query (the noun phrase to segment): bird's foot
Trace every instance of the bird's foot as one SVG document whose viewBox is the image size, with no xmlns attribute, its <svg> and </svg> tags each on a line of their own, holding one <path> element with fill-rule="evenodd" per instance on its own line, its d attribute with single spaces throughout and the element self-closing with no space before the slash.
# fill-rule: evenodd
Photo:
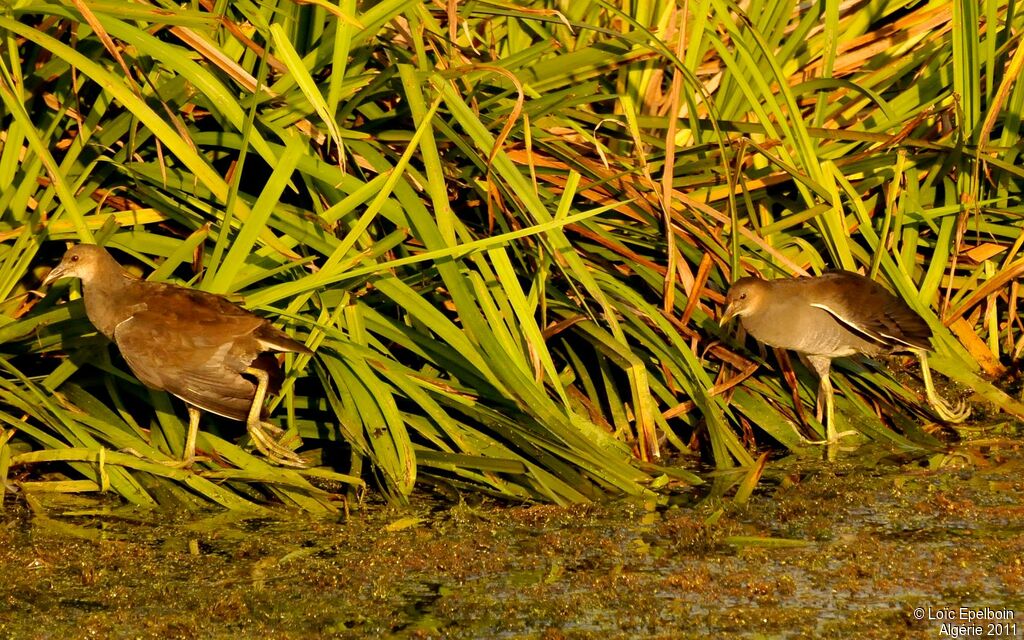
<svg viewBox="0 0 1024 640">
<path fill-rule="evenodd" d="M 310 463 L 290 448 L 288 444 L 297 445 L 298 437 L 293 435 L 282 438 L 283 430 L 267 422 L 260 421 L 248 424 L 248 431 L 257 449 L 271 461 L 281 465 L 299 468 L 309 467 Z"/>
<path fill-rule="evenodd" d="M 196 462 L 205 458 L 198 456 L 187 456 L 178 461 L 155 461 L 160 464 L 171 468 L 188 469 Z"/>
<path fill-rule="evenodd" d="M 955 406 L 952 406 L 940 398 L 936 393 L 929 397 L 929 403 L 938 418 L 947 423 L 957 424 L 963 422 L 969 418 L 972 412 L 970 405 L 964 400 L 958 401 Z"/>
<path fill-rule="evenodd" d="M 826 440 L 814 441 L 801 437 L 801 439 L 805 444 L 825 447 L 826 455 L 829 462 L 835 461 L 841 448 L 839 444 L 841 440 L 846 437 L 861 435 L 857 430 L 850 430 L 838 433 L 830 431 Z"/>
<path fill-rule="evenodd" d="M 957 403 L 955 407 L 949 405 L 939 396 L 932 379 L 926 352 L 919 350 L 918 355 L 921 365 L 921 371 L 925 386 L 926 395 L 929 403 L 938 418 L 946 423 L 959 423 L 965 421 L 971 414 L 971 408 L 963 399 Z"/>
<path fill-rule="evenodd" d="M 830 446 L 837 445 L 842 438 L 861 435 L 857 430 L 849 430 L 843 432 L 831 435 L 829 438 L 822 440 L 811 440 L 798 433 L 802 443 L 806 445 L 825 446 Z"/>
</svg>

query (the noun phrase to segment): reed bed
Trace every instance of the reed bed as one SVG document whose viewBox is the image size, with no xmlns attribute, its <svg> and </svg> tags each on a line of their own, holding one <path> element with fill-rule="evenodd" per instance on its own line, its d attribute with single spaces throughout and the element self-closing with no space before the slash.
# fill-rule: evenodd
<svg viewBox="0 0 1024 640">
<path fill-rule="evenodd" d="M 736 473 L 739 495 L 748 495 L 768 452 L 798 448 L 801 435 L 823 431 L 813 416 L 814 376 L 717 326 L 724 292 L 732 280 L 752 272 L 775 278 L 839 268 L 864 271 L 893 290 L 927 319 L 935 334 L 932 365 L 982 410 L 1024 416 L 1024 407 L 997 384 L 1020 366 L 1024 335 L 1018 304 L 1024 267 L 1021 200 L 1022 12 L 1015 3 L 983 0 L 782 2 L 778 1 L 435 3 L 337 1 L 49 2 L 27 0 L 1 15 L 0 238 L 0 484 L 35 492 L 109 492 L 134 505 L 261 510 L 271 504 L 328 514 L 367 487 L 399 502 L 418 486 L 561 504 L 648 493 L 672 483 L 697 483 L 696 458 Z M 235 424 L 204 420 L 198 446 L 215 459 L 181 470 L 158 464 L 180 454 L 186 421 L 181 402 L 143 388 L 87 322 L 74 285 L 35 290 L 69 242 L 103 242 L 144 276 L 228 295 L 304 340 L 316 356 L 288 357 L 288 380 L 272 416 L 303 439 L 319 464 L 308 470 L 280 469 L 249 453 Z M 920 387 L 895 368 L 848 360 L 834 369 L 839 427 L 903 449 L 937 447 Z"/>
</svg>

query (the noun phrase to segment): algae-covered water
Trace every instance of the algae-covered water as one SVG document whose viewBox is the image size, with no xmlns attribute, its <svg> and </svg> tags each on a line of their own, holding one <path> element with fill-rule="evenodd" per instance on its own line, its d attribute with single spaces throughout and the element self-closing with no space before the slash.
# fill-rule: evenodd
<svg viewBox="0 0 1024 640">
<path fill-rule="evenodd" d="M 39 497 L 34 511 L 10 496 L 0 518 L 0 638 L 705 638 L 887 638 L 1024 637 L 1024 445 L 1009 440 L 962 445 L 948 454 L 915 457 L 865 449 L 831 464 L 805 458 L 773 462 L 746 506 L 706 499 L 702 489 L 682 490 L 659 505 L 652 501 L 568 507 L 484 503 L 452 506 L 420 495 L 407 510 L 367 503 L 335 523 L 296 517 L 255 521 L 223 513 L 188 518 L 116 508 L 90 498 Z"/>
</svg>

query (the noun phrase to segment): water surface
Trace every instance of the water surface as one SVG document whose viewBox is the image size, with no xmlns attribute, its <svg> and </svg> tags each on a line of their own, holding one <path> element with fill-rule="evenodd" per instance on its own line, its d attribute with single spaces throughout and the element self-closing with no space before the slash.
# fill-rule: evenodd
<svg viewBox="0 0 1024 640">
<path fill-rule="evenodd" d="M 301 516 L 256 520 L 225 513 L 180 516 L 125 509 L 88 497 L 36 495 L 31 509 L 23 498 L 9 496 L 0 518 L 0 637 L 5 638 L 612 638 L 952 638 L 964 612 L 1015 617 L 1000 628 L 983 621 L 991 637 L 1024 637 L 1024 445 L 1009 439 L 962 445 L 946 455 L 912 456 L 865 449 L 830 464 L 809 456 L 772 463 L 747 505 L 708 498 L 708 488 L 677 488 L 668 499 L 570 507 L 484 503 L 455 505 L 419 495 L 410 509 L 367 502 L 339 521 L 313 521 Z"/>
</svg>

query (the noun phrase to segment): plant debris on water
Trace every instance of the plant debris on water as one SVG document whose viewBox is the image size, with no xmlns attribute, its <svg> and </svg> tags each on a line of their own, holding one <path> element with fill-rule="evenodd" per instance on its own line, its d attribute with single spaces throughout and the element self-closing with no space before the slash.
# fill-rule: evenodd
<svg viewBox="0 0 1024 640">
<path fill-rule="evenodd" d="M 936 638 L 943 620 L 916 619 L 916 609 L 1012 611 L 1017 635 L 1024 634 L 1024 447 L 1003 441 L 985 445 L 965 444 L 944 454 L 906 455 L 873 448 L 830 464 L 794 457 L 772 465 L 745 507 L 714 500 L 694 488 L 674 492 L 664 502 L 631 500 L 570 507 L 498 504 L 488 500 L 454 506 L 419 495 L 413 508 L 367 503 L 344 519 L 258 518 L 225 512 L 176 517 L 61 495 L 34 496 L 32 509 L 9 503 L 0 536 L 0 570 L 6 581 L 0 605 L 0 636 L 12 638 L 97 637 L 170 638 L 384 638 L 799 638 L 844 637 Z"/>
</svg>

